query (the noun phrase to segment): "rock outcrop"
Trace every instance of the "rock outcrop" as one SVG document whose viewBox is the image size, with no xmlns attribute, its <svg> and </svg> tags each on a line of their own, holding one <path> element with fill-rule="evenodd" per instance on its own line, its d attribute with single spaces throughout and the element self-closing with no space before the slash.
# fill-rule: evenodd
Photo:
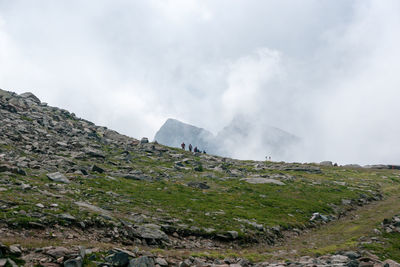
<svg viewBox="0 0 400 267">
<path fill-rule="evenodd" d="M 162 144 L 174 147 L 181 147 L 181 143 L 184 142 L 188 147 L 190 143 L 197 146 L 202 150 L 206 150 L 208 152 L 218 152 L 213 146 L 213 142 L 214 137 L 212 133 L 204 129 L 191 125 L 184 123 L 174 119 L 168 119 L 162 126 L 156 134 L 154 138 L 157 142 Z"/>
</svg>

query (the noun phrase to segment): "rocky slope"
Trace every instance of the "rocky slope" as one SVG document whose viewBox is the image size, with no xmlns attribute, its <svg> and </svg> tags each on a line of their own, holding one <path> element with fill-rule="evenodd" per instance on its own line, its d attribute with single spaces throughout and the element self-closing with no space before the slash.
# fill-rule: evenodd
<svg viewBox="0 0 400 267">
<path fill-rule="evenodd" d="M 183 266 L 236 265 L 247 266 L 251 265 L 278 266 L 276 262 L 268 262 L 273 255 L 266 250 L 255 254 L 247 250 L 255 246 L 259 248 L 280 243 L 311 229 L 346 216 L 347 212 L 380 200 L 384 196 L 398 192 L 400 185 L 400 172 L 379 164 L 380 169 L 370 168 L 339 167 L 311 164 L 292 164 L 263 161 L 243 161 L 186 151 L 128 137 L 80 118 L 65 110 L 49 106 L 30 93 L 18 94 L 0 90 L 0 243 L 0 266 L 19 264 L 50 266 L 73 266 L 103 264 L 102 266 L 154 266 L 178 265 Z M 312 264 L 343 266 L 354 260 L 347 256 L 293 259 L 305 266 Z"/>
</svg>

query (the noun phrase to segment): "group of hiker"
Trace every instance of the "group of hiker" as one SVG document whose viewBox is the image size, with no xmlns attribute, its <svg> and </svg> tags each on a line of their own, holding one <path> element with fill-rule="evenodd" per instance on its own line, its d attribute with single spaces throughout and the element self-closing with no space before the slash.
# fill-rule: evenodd
<svg viewBox="0 0 400 267">
<path fill-rule="evenodd" d="M 197 146 L 193 148 L 192 144 L 189 144 L 188 149 L 191 153 L 193 149 L 193 152 L 198 153 L 202 153 L 206 154 L 206 151 L 204 150 L 202 151 L 197 148 Z M 186 144 L 183 142 L 182 141 L 181 147 L 184 151 L 185 150 Z"/>
</svg>

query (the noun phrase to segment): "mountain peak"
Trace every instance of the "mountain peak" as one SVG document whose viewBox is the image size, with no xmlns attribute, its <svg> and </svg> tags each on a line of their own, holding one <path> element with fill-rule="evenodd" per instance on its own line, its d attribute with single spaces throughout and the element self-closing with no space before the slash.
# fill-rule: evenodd
<svg viewBox="0 0 400 267">
<path fill-rule="evenodd" d="M 292 147 L 299 142 L 299 138 L 285 131 L 254 120 L 250 116 L 238 115 L 225 127 L 215 136 L 210 132 L 206 130 L 180 121 L 169 117 L 163 125 L 155 135 L 155 140 L 162 144 L 175 147 L 180 147 L 181 143 L 191 144 L 194 146 L 198 146 L 200 150 L 205 150 L 210 153 L 223 156 L 240 158 L 265 159 L 265 156 L 270 155 L 275 157 L 284 158 Z"/>
<path fill-rule="evenodd" d="M 154 138 L 159 143 L 175 147 L 180 147 L 181 143 L 191 144 L 197 147 L 202 150 L 209 150 L 210 147 L 209 143 L 214 137 L 212 133 L 202 128 L 197 127 L 180 121 L 169 117 L 156 134 Z"/>
</svg>

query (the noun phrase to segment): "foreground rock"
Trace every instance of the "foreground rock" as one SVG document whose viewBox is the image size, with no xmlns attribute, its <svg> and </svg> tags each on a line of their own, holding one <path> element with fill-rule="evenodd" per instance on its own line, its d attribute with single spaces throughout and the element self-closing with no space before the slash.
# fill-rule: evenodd
<svg viewBox="0 0 400 267">
<path fill-rule="evenodd" d="M 70 180 L 69 179 L 65 177 L 66 176 L 58 172 L 54 172 L 56 173 L 51 173 L 47 174 L 47 177 L 51 180 L 55 182 L 68 183 L 70 183 Z"/>
</svg>

